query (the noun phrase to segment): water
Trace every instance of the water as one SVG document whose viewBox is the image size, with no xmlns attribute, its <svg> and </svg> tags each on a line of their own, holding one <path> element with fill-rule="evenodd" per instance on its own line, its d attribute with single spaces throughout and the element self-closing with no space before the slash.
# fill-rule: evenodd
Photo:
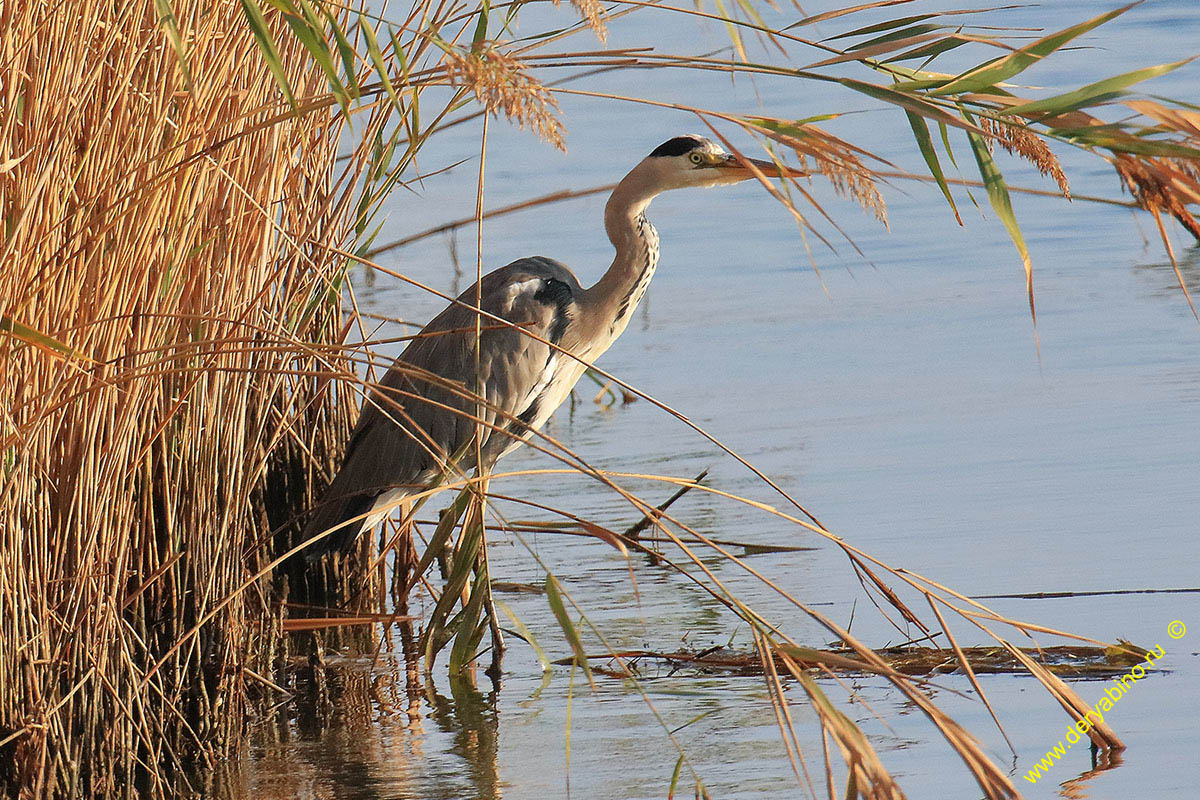
<svg viewBox="0 0 1200 800">
<path fill-rule="evenodd" d="M 956 192 L 967 228 L 959 229 L 936 189 L 906 184 L 887 191 L 891 232 L 823 189 L 816 194 L 867 255 L 867 264 L 843 243 L 834 256 L 814 244 L 824 289 L 786 212 L 755 185 L 660 197 L 649 213 L 662 236 L 663 260 L 645 305 L 600 365 L 677 409 L 759 467 L 854 546 L 972 594 L 1191 587 L 1197 585 L 1200 441 L 1193 431 L 1200 401 L 1200 334 L 1150 221 L 1123 208 L 1019 196 L 1014 201 L 1036 267 L 1038 359 L 1019 260 L 999 223 Z M 286 742 L 259 737 L 236 784 L 246 796 L 369 798 L 536 798 L 575 797 L 664 798 L 677 754 L 640 694 L 615 679 L 598 677 L 594 695 L 562 666 L 544 687 L 532 652 L 514 643 L 500 693 L 488 695 L 440 683 L 438 704 L 421 703 L 416 718 L 387 711 L 368 695 L 335 726 L 316 731 L 294 722 Z M 1195 594 L 1138 594 L 1060 599 L 987 601 L 1003 613 L 1105 639 L 1164 646 L 1168 671 L 1141 682 L 1106 717 L 1128 746 L 1118 766 L 1092 774 L 1087 750 L 1078 747 L 1034 787 L 1021 776 L 1065 733 L 1068 719 L 1030 677 L 988 676 L 982 680 L 1017 750 L 1016 764 L 979 702 L 938 690 L 936 701 L 976 735 L 1029 798 L 1192 798 L 1200 781 L 1194 720 L 1200 705 L 1200 605 Z M 624 558 L 600 542 L 542 534 L 529 543 L 616 647 L 748 646 L 745 626 L 680 577 L 635 558 L 636 594 Z M 760 678 L 662 675 L 643 684 L 655 709 L 676 734 L 714 798 L 792 797 L 798 794 Z M 525 133 L 492 125 L 485 204 L 494 207 L 558 189 L 609 183 L 662 140 L 702 126 L 681 112 L 564 97 L 570 155 L 557 154 Z M 594 385 L 584 381 L 574 410 L 561 409 L 546 430 L 600 468 L 689 478 L 709 467 L 711 485 L 783 507 L 766 486 L 683 425 L 643 401 L 606 408 L 591 403 Z M 878 646 L 903 639 L 868 604 L 843 555 L 767 514 L 694 492 L 675 507 L 680 517 L 706 534 L 745 541 L 821 546 L 819 550 L 753 556 L 751 563 L 799 598 Z M 859 703 L 839 706 L 861 725 L 910 798 L 972 798 L 979 790 L 924 716 L 881 679 L 856 678 Z M 1055 88 L 1191 55 L 1200 36 L 1200 11 L 1182 1 L 1148 3 L 1083 41 L 1088 46 L 1027 74 L 1029 82 Z M 815 83 L 650 71 L 597 78 L 592 86 L 727 109 L 795 116 L 873 108 L 864 98 Z M 611 258 L 600 223 L 602 196 L 500 217 L 484 225 L 485 269 L 531 254 L 551 254 L 591 283 Z M 401 191 L 381 242 L 473 213 L 476 161 L 425 182 L 420 201 Z M 619 530 L 638 517 L 622 499 L 581 478 L 540 475 L 492 487 L 566 509 Z M 829 123 L 830 130 L 918 172 L 923 171 L 902 115 L 874 110 Z M 716 573 L 799 640 L 819 647 L 831 636 L 728 564 L 707 560 Z M 436 237 L 383 258 L 384 263 L 446 291 L 466 287 L 451 274 L 448 240 Z M 423 323 L 442 302 L 382 277 L 358 294 L 365 310 Z M 555 658 L 569 653 L 542 595 L 503 595 Z M 1117 196 L 1117 178 L 1103 163 L 1058 148 L 1077 193 Z M 500 536 L 492 547 L 493 573 L 506 581 L 540 583 L 543 575 L 522 545 Z M 1006 24 L 1064 26 L 1100 12 L 1095 3 L 1061 2 L 1005 14 Z M 432 170 L 478 149 L 478 126 L 461 126 L 426 149 L 422 166 Z M 800 688 L 791 685 L 792 710 L 809 768 L 822 773 L 818 727 Z M 1157 93 L 1194 100 L 1200 68 L 1188 66 L 1150 86 Z M 723 46 L 721 30 L 690 31 L 682 20 L 675 49 L 695 53 Z M 643 45 L 645 19 L 634 15 L 613 26 L 610 47 Z M 1175 238 L 1193 293 L 1200 289 L 1200 251 Z M 1009 183 L 1051 188 L 1029 168 L 1001 156 Z M 513 470 L 556 467 L 548 457 L 526 450 L 503 462 Z M 474 273 L 473 228 L 457 244 L 464 271 Z M 1168 639 L 1165 625 L 1176 618 L 1194 627 L 1186 639 Z M 1075 682 L 1084 700 L 1097 701 L 1104 683 Z M 966 678 L 947 675 L 939 684 L 967 693 Z M 950 623 L 964 642 L 983 643 L 962 624 Z M 673 490 L 629 481 L 652 498 Z M 566 742 L 568 697 L 571 711 L 569 769 Z M 960 165 L 970 154 L 955 138 Z"/>
</svg>

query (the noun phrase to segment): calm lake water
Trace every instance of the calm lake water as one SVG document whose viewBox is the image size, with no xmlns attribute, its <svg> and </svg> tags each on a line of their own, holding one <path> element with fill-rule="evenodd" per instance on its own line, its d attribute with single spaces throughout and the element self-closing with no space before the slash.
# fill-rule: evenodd
<svg viewBox="0 0 1200 800">
<path fill-rule="evenodd" d="M 1020 196 L 1013 199 L 1035 266 L 1040 361 L 1018 256 L 978 190 L 982 215 L 961 190 L 955 193 L 967 227 L 959 229 L 939 192 L 924 184 L 887 188 L 890 232 L 816 180 L 818 197 L 865 252 L 866 261 L 843 242 L 835 255 L 813 242 L 824 290 L 789 214 L 756 185 L 662 196 L 649 212 L 662 237 L 662 261 L 647 301 L 600 365 L 680 411 L 761 468 L 838 534 L 872 554 L 972 594 L 1180 588 L 1199 586 L 1200 334 L 1150 220 L 1125 208 Z M 296 721 L 283 742 L 263 736 L 251 749 L 233 790 L 248 797 L 469 798 L 587 798 L 663 798 L 677 757 L 663 729 L 686 725 L 676 735 L 714 798 L 800 797 L 760 678 L 661 674 L 643 683 L 661 724 L 638 692 L 616 679 L 598 677 L 595 692 L 560 666 L 545 686 L 531 650 L 511 639 L 501 692 L 480 694 L 439 684 L 440 701 L 411 718 L 376 698 L 319 732 Z M 1117 767 L 1092 774 L 1087 748 L 1077 747 L 1034 787 L 1021 776 L 1064 734 L 1069 719 L 1032 677 L 982 677 L 1017 752 L 1016 762 L 963 676 L 942 676 L 937 702 L 977 735 L 1028 798 L 1194 798 L 1200 783 L 1200 595 L 1183 593 L 987 601 L 1000 612 L 1104 639 L 1164 646 L 1166 672 L 1141 682 L 1105 717 L 1129 746 Z M 616 647 L 749 646 L 747 627 L 678 576 L 635 558 L 636 594 L 624 558 L 598 541 L 542 534 L 526 539 Z M 522 132 L 494 123 L 488 153 L 486 206 L 495 207 L 556 190 L 611 183 L 666 137 L 704 128 L 681 112 L 564 97 L 569 153 L 561 155 Z M 562 408 L 546 430 L 600 468 L 689 478 L 709 467 L 710 485 L 782 507 L 780 497 L 696 434 L 644 401 L 607 408 L 591 402 L 597 387 L 584 380 L 574 410 Z M 807 82 L 652 71 L 592 78 L 590 88 L 790 117 L 855 111 L 827 128 L 914 171 L 924 171 L 903 116 L 847 91 Z M 755 567 L 874 646 L 903 640 L 869 604 L 844 557 L 816 538 L 746 507 L 694 491 L 673 510 L 702 533 L 739 541 L 809 545 L 819 550 L 751 556 Z M 1083 47 L 1028 73 L 1028 82 L 1054 90 L 1194 54 L 1200 39 L 1200 5 L 1153 0 L 1084 39 Z M 852 680 L 862 703 L 843 703 L 911 798 L 975 798 L 979 789 L 925 717 L 882 679 Z M 557 257 L 590 284 L 610 262 L 598 196 L 499 218 L 484 225 L 485 270 L 533 253 Z M 420 198 L 398 190 L 382 243 L 473 213 L 476 160 L 419 186 Z M 620 531 L 639 515 L 599 484 L 559 475 L 505 481 L 492 489 L 564 508 Z M 382 257 L 380 262 L 447 291 L 465 288 L 472 278 L 455 279 L 448 238 L 436 237 Z M 364 310 L 423 324 L 443 303 L 380 275 L 372 285 L 360 274 L 355 286 Z M 710 558 L 714 572 L 801 642 L 820 647 L 832 637 L 729 565 Z M 977 20 L 984 23 L 1062 28 L 1113 5 L 1062 1 Z M 543 595 L 502 594 L 555 659 L 570 653 Z M 1118 178 L 1102 161 L 1059 148 L 1076 193 L 1119 197 Z M 545 578 L 524 545 L 497 535 L 491 551 L 495 578 L 538 584 Z M 431 171 L 478 150 L 479 125 L 448 130 L 424 151 L 422 166 Z M 823 772 L 818 725 L 800 687 L 787 688 L 809 769 Z M 699 54 L 725 45 L 724 33 L 671 18 L 674 50 Z M 665 19 L 636 13 L 612 26 L 611 47 L 644 45 Z M 1200 101 L 1200 65 L 1190 65 L 1147 86 L 1154 93 Z M 1012 184 L 1053 188 L 1028 167 L 1001 154 L 998 161 Z M 1200 293 L 1200 252 L 1175 231 L 1185 276 Z M 558 467 L 546 456 L 525 450 L 505 460 L 505 469 Z M 475 274 L 474 228 L 466 228 L 457 247 L 464 273 Z M 973 178 L 966 141 L 954 139 L 964 178 Z M 1075 682 L 1084 700 L 1097 701 L 1103 682 Z M 671 488 L 629 481 L 650 498 L 666 498 Z M 1180 641 L 1165 635 L 1172 619 L 1194 628 Z M 852 26 L 837 21 L 818 29 L 826 37 Z M 823 688 L 841 703 L 846 693 L 829 680 Z M 798 66 L 818 58 L 797 50 Z M 966 624 L 951 625 L 972 644 Z"/>
</svg>

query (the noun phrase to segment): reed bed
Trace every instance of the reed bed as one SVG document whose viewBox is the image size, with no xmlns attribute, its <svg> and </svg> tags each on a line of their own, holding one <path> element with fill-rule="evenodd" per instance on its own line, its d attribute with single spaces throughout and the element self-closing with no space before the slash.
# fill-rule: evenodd
<svg viewBox="0 0 1200 800">
<path fill-rule="evenodd" d="M 340 340 L 342 323 L 330 282 L 339 275 L 338 259 L 309 241 L 344 237 L 354 221 L 334 189 L 335 163 L 342 121 L 334 108 L 279 119 L 278 85 L 237 5 L 177 1 L 169 4 L 83 2 L 53 8 L 36 2 L 3 5 L 4 94 L 0 149 L 5 155 L 0 197 L 6 236 L 0 282 L 0 312 L 13 335 L 0 337 L 3 472 L 0 500 L 0 787 L 24 797 L 162 796 L 187 786 L 186 764 L 209 761 L 240 741 L 247 694 L 258 692 L 284 642 L 270 586 L 244 584 L 268 560 L 270 532 L 308 498 L 308 486 L 337 452 L 354 412 L 347 385 L 317 381 L 324 346 Z M 328 89 L 296 40 L 280 36 L 277 62 L 298 94 L 325 94 Z M 186 63 L 171 42 L 175 31 L 186 31 Z M 309 354 L 290 343 L 311 342 Z"/>
<path fill-rule="evenodd" d="M 850 29 L 836 46 L 802 37 L 804 26 L 862 12 L 874 3 L 768 29 L 745 2 L 735 14 L 579 1 L 579 21 L 540 37 L 508 41 L 499 9 L 417 2 L 392 21 L 309 0 L 210 6 L 185 0 L 116 5 L 85 2 L 64 7 L 9 2 L 1 10 L 4 103 L 0 115 L 0 206 L 6 231 L 0 285 L 0 566 L 0 788 L 29 798 L 168 796 L 198 788 L 189 776 L 238 748 L 250 707 L 285 690 L 288 643 L 313 642 L 308 686 L 322 706 L 321 631 L 372 630 L 381 648 L 416 591 L 435 602 L 418 646 L 427 672 L 444 646 L 456 680 L 471 672 L 489 634 L 498 654 L 500 641 L 486 561 L 486 529 L 523 533 L 506 512 L 534 506 L 565 529 L 680 572 L 750 625 L 783 740 L 801 785 L 813 788 L 781 685 L 798 682 L 819 717 L 829 793 L 840 751 L 847 798 L 903 797 L 866 737 L 812 677 L 814 666 L 831 676 L 839 658 L 890 681 L 950 743 L 989 799 L 1016 797 L 1018 792 L 972 736 L 943 713 L 909 674 L 759 573 L 730 542 L 704 536 L 680 516 L 624 487 L 646 479 L 748 505 L 817 546 L 839 548 L 875 604 L 904 631 L 941 636 L 986 704 L 968 649 L 952 636 L 946 615 L 997 644 L 988 657 L 1022 665 L 1076 718 L 1082 704 L 1068 686 L 1004 635 L 1071 635 L 1000 615 L 942 584 L 881 562 L 832 533 L 753 465 L 694 425 L 696 433 L 753 471 L 789 511 L 680 478 L 602 473 L 546 435 L 529 443 L 560 463 L 542 472 L 577 476 L 621 495 L 646 523 L 626 533 L 499 491 L 508 475 L 448 475 L 436 490 L 458 497 L 436 521 L 384 533 L 378 557 L 369 541 L 345 563 L 313 571 L 294 561 L 296 522 L 335 467 L 375 357 L 344 345 L 367 327 L 345 278 L 358 265 L 420 285 L 373 259 L 425 234 L 376 245 L 379 201 L 416 171 L 415 156 L 431 135 L 455 125 L 500 115 L 563 147 L 558 97 L 668 105 L 699 119 L 728 147 L 732 133 L 747 133 L 884 220 L 880 181 L 898 176 L 886 162 L 808 120 L 746 116 L 565 86 L 600 69 L 687 69 L 836 83 L 904 113 L 933 181 L 958 216 L 932 130 L 951 159 L 950 135 L 965 138 L 991 205 L 1013 238 L 1026 272 L 1032 314 L 1033 271 L 994 152 L 997 147 L 1035 164 L 1065 198 L 1070 187 L 1049 145 L 1082 147 L 1112 162 L 1137 204 L 1162 219 L 1173 217 L 1194 234 L 1200 134 L 1187 104 L 1134 97 L 1122 107 L 1141 116 L 1106 122 L 1097 116 L 1130 85 L 1181 65 L 1164 65 L 1037 101 L 1017 97 L 1006 82 L 1125 8 L 1017 47 L 940 19 L 918 25 L 905 17 Z M 614 50 L 555 50 L 569 36 L 605 37 L 607 21 L 632 13 L 692 14 L 728 27 L 732 51 L 717 57 Z M 743 602 L 706 565 L 700 554 L 715 553 L 764 584 L 845 644 L 836 655 L 805 648 Z M 590 681 L 584 636 L 608 644 L 550 570 L 543 590 L 562 633 Z M 808 235 L 829 242 L 813 218 L 838 226 L 802 181 L 773 191 Z M 932 72 L 931 59 L 968 44 L 989 50 L 985 62 L 958 75 Z M 788 55 L 779 64 L 751 62 L 743 36 L 753 34 Z M 691 423 L 643 391 L 597 369 L 603 382 Z M 1092 741 L 1107 752 L 1122 747 L 1115 733 L 1098 725 Z M 698 797 L 706 791 L 681 750 L 676 776 L 691 774 Z M 446 90 L 431 104 L 420 99 L 433 86 Z"/>
</svg>

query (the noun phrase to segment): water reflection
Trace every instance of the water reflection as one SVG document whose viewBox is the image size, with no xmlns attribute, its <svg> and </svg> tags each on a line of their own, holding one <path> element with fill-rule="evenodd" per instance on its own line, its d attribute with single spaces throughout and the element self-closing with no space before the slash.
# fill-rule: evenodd
<svg viewBox="0 0 1200 800">
<path fill-rule="evenodd" d="M 374 659 L 367 647 L 360 650 L 365 655 L 315 658 L 291 670 L 295 697 L 282 704 L 253 732 L 250 749 L 238 765 L 223 765 L 206 776 L 204 796 L 230 800 L 282 798 L 357 800 L 403 799 L 444 800 L 467 798 L 494 800 L 501 797 L 498 763 L 499 720 L 498 691 L 482 694 L 467 678 L 448 681 L 448 697 L 435 686 L 422 684 L 414 632 L 409 622 L 403 622 L 395 636 L 403 652 Z"/>
<path fill-rule="evenodd" d="M 452 677 L 449 682 L 452 698 L 447 698 L 432 687 L 428 697 L 432 709 L 429 715 L 441 730 L 452 736 L 453 744 L 450 749 L 465 762 L 475 798 L 479 800 L 493 800 L 500 797 L 497 761 L 499 714 L 497 707 L 498 690 L 491 691 L 486 696 L 465 679 Z"/>
<path fill-rule="evenodd" d="M 1059 787 L 1059 795 L 1068 800 L 1087 800 L 1093 796 L 1091 792 L 1094 787 L 1088 785 L 1097 776 L 1121 766 L 1123 762 L 1122 754 L 1118 752 L 1113 752 L 1098 755 L 1094 748 L 1092 754 L 1093 768 L 1082 773 L 1077 777 L 1064 782 Z"/>
<path fill-rule="evenodd" d="M 1175 266 L 1168 260 L 1161 260 L 1135 266 L 1135 273 L 1152 283 L 1151 294 L 1156 297 L 1171 297 L 1187 305 L 1180 291 L 1180 276 L 1192 299 L 1196 302 L 1195 294 L 1200 287 L 1200 245 L 1195 245 L 1182 249 L 1177 247 L 1175 251 L 1179 273 L 1176 275 Z M 1162 245 L 1158 240 L 1148 243 L 1151 252 L 1161 253 Z"/>
</svg>

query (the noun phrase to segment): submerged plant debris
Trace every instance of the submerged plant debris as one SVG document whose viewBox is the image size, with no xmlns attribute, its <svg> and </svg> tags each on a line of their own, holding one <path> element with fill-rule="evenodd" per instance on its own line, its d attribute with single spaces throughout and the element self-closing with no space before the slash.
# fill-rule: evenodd
<svg viewBox="0 0 1200 800">
<path fill-rule="evenodd" d="M 673 652 L 634 650 L 591 656 L 593 673 L 615 678 L 645 678 L 708 674 L 763 675 L 764 663 L 755 650 L 717 646 L 703 649 L 682 648 Z M 1061 678 L 1104 679 L 1122 674 L 1132 665 L 1144 660 L 1146 651 L 1121 640 L 1117 646 L 1105 647 L 1075 644 L 1036 648 L 1019 648 L 1022 652 Z M 961 673 L 963 668 L 953 649 L 906 645 L 875 650 L 895 672 L 910 676 L 924 676 Z M 878 670 L 855 657 L 854 651 L 847 648 L 811 650 L 801 648 L 794 660 L 806 669 L 843 675 L 877 674 Z M 978 646 L 961 648 L 975 673 L 1029 675 L 1028 669 L 1005 648 L 996 646 Z M 568 666 L 575 659 L 568 657 L 553 663 Z M 783 664 L 777 663 L 776 668 L 782 672 Z"/>
</svg>

